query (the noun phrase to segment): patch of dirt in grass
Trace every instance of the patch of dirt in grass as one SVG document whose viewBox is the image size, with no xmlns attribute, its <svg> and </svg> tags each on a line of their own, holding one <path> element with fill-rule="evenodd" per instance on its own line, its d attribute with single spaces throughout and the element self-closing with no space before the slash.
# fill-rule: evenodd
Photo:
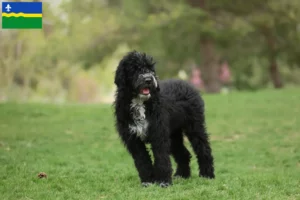
<svg viewBox="0 0 300 200">
<path fill-rule="evenodd" d="M 38 174 L 38 178 L 47 178 L 47 174 L 45 172 L 41 172 Z"/>
</svg>

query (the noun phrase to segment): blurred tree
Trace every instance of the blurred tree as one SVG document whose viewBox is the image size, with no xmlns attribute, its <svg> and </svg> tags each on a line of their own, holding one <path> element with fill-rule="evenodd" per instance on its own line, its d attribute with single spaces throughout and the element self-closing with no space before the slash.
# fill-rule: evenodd
<svg viewBox="0 0 300 200">
<path fill-rule="evenodd" d="M 279 88 L 283 87 L 283 83 L 278 64 L 278 59 L 286 59 L 298 51 L 293 48 L 294 52 L 292 52 L 286 48 L 295 42 L 299 36 L 299 31 L 295 30 L 298 25 L 299 27 L 300 11 L 300 2 L 297 0 L 282 1 L 272 0 L 263 1 L 255 0 L 247 1 L 247 2 L 240 0 L 233 0 L 232 4 L 228 4 L 224 2 L 220 1 L 220 4 L 215 8 L 225 10 L 233 14 L 235 18 L 239 18 L 252 27 L 251 32 L 245 35 L 256 47 L 256 48 L 248 48 L 247 55 L 248 56 L 256 52 L 256 49 L 259 48 L 260 57 L 266 57 L 269 61 L 269 71 L 270 77 L 275 88 Z M 287 53 L 290 56 L 282 56 Z"/>
<path fill-rule="evenodd" d="M 199 9 L 205 13 L 204 15 L 196 18 L 199 24 L 207 24 L 207 27 L 201 27 L 199 32 L 200 42 L 200 49 L 202 61 L 201 67 L 202 67 L 204 85 L 207 92 L 212 93 L 220 92 L 219 73 L 219 59 L 217 54 L 215 45 L 215 41 L 217 34 L 213 29 L 216 28 L 217 23 L 213 18 L 213 14 L 207 4 L 207 0 L 186 0 L 193 8 Z"/>
<path fill-rule="evenodd" d="M 0 87 L 7 87 L 6 91 L 12 91 L 10 86 L 36 89 L 43 80 L 55 81 L 67 89 L 71 82 L 74 70 L 79 66 L 84 70 L 89 71 L 96 67 L 116 67 L 107 64 L 110 57 L 117 61 L 121 54 L 115 54 L 116 50 L 123 46 L 150 53 L 158 61 L 157 70 L 161 79 L 177 76 L 180 70 L 190 71 L 191 67 L 189 63 L 196 63 L 201 69 L 207 92 L 220 92 L 220 86 L 218 74 L 220 57 L 229 61 L 234 77 L 235 87 L 239 89 L 257 89 L 268 86 L 271 81 L 275 88 L 281 88 L 284 82 L 297 82 L 295 72 L 300 68 L 300 48 L 298 44 L 300 40 L 300 0 L 281 1 L 275 0 L 267 0 L 263 2 L 258 0 L 233 0 L 229 2 L 222 0 L 151 0 L 147 1 L 133 0 L 90 0 L 86 1 L 62 0 L 61 4 L 53 9 L 44 1 L 43 31 L 15 30 L 0 30 Z M 106 69 L 100 69 L 101 73 Z"/>
</svg>

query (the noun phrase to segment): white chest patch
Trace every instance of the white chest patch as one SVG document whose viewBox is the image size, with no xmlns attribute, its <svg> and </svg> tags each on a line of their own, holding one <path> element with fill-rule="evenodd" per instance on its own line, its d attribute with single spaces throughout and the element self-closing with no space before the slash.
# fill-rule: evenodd
<svg viewBox="0 0 300 200">
<path fill-rule="evenodd" d="M 145 107 L 142 100 L 138 98 L 134 99 L 133 99 L 131 104 L 130 106 L 130 110 L 132 114 L 133 120 L 133 124 L 130 124 L 129 127 L 131 133 L 134 134 L 135 134 L 143 140 L 145 139 L 147 135 L 146 135 L 148 127 L 148 122 L 146 118 L 145 111 Z"/>
</svg>

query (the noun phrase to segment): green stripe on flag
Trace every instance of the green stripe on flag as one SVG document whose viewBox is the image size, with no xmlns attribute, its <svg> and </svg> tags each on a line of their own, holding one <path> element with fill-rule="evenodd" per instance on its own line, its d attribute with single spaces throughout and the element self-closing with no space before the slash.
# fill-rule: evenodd
<svg viewBox="0 0 300 200">
<path fill-rule="evenodd" d="M 42 19 L 41 17 L 37 18 L 25 17 L 2 17 L 2 28 L 5 29 L 41 29 L 42 27 Z"/>
</svg>

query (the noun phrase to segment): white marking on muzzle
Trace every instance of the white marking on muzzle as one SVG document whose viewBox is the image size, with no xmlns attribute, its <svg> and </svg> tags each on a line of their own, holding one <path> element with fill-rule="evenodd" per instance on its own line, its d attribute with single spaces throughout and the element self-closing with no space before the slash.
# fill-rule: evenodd
<svg viewBox="0 0 300 200">
<path fill-rule="evenodd" d="M 151 74 L 152 77 L 154 82 L 155 88 L 159 87 L 158 86 L 157 80 L 156 80 L 155 76 Z"/>
</svg>

